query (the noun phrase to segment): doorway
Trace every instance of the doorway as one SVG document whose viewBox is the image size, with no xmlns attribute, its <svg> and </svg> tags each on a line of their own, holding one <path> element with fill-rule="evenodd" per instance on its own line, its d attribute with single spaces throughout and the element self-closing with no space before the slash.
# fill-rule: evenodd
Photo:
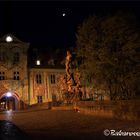
<svg viewBox="0 0 140 140">
<path fill-rule="evenodd" d="M 18 99 L 14 96 L 7 96 L 5 95 L 1 97 L 0 100 L 0 108 L 4 110 L 16 110 L 18 107 Z"/>
</svg>

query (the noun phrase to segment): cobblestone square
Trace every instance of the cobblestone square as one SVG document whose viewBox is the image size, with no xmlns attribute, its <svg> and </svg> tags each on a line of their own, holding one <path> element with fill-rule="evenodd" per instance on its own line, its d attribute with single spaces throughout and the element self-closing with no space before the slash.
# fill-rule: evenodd
<svg viewBox="0 0 140 140">
<path fill-rule="evenodd" d="M 96 117 L 88 115 L 85 115 L 79 112 L 75 112 L 72 110 L 59 110 L 55 109 L 57 110 L 36 110 L 24 111 L 16 112 L 8 111 L 4 113 L 0 113 L 0 120 L 8 120 L 12 122 L 13 123 L 24 132 L 29 136 L 29 139 L 40 140 L 44 139 L 45 140 L 50 140 L 59 139 L 64 140 L 62 139 L 68 140 L 72 140 L 77 139 L 84 140 L 105 139 L 135 139 L 135 140 L 139 139 L 139 137 L 133 136 L 129 137 L 123 136 L 125 137 L 115 136 L 105 136 L 104 134 L 104 130 L 108 129 L 109 130 L 113 130 L 111 129 L 118 131 L 120 130 L 125 131 L 135 131 L 140 132 L 139 125 L 140 127 L 140 122 L 136 121 L 122 121 L 113 119 Z"/>
</svg>

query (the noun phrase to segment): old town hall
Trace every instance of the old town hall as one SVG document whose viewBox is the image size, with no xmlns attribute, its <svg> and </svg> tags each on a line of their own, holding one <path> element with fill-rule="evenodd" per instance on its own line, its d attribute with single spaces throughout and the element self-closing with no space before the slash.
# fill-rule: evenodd
<svg viewBox="0 0 140 140">
<path fill-rule="evenodd" d="M 49 67 L 40 67 L 40 62 L 38 59 L 36 66 L 37 67 L 30 67 L 27 65 L 30 58 L 30 56 L 28 56 L 28 50 L 30 46 L 30 43 L 23 42 L 16 37 L 11 34 L 8 34 L 0 38 L 0 106 L 6 109 L 21 109 L 25 107 L 25 105 L 31 105 L 39 103 L 47 103 L 52 102 L 53 98 L 54 97 L 58 99 L 62 97 L 59 96 L 61 96 L 60 92 L 57 87 L 56 89 L 57 84 L 57 80 L 59 76 L 65 73 L 65 69 L 60 67 L 61 68 L 56 68 L 50 64 Z"/>
</svg>

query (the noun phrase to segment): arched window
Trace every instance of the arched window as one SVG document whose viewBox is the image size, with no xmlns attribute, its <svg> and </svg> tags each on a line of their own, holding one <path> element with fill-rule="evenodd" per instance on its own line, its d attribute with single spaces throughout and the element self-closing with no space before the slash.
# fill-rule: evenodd
<svg viewBox="0 0 140 140">
<path fill-rule="evenodd" d="M 0 60 L 1 62 L 5 61 L 5 52 L 1 51 L 3 52 L 0 52 Z"/>
<path fill-rule="evenodd" d="M 19 53 L 17 51 L 15 54 L 14 52 L 13 59 L 13 64 L 15 64 L 19 63 L 20 57 Z"/>
</svg>

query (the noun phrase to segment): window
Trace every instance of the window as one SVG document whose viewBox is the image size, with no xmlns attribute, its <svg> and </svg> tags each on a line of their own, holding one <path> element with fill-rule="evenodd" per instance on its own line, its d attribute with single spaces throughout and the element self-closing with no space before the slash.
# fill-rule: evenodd
<svg viewBox="0 0 140 140">
<path fill-rule="evenodd" d="M 37 103 L 42 103 L 43 102 L 42 97 L 43 96 L 37 96 Z"/>
<path fill-rule="evenodd" d="M 0 52 L 0 61 L 5 61 L 5 53 L 4 52 Z"/>
<path fill-rule="evenodd" d="M 36 83 L 41 84 L 42 83 L 42 79 L 41 74 L 37 74 L 36 77 Z"/>
<path fill-rule="evenodd" d="M 5 80 L 5 72 L 0 72 L 0 80 Z"/>
<path fill-rule="evenodd" d="M 55 75 L 53 73 L 51 76 L 51 84 L 55 84 Z"/>
<path fill-rule="evenodd" d="M 40 60 L 37 60 L 36 63 L 36 65 L 40 65 Z"/>
<path fill-rule="evenodd" d="M 19 72 L 14 72 L 14 76 L 13 79 L 15 80 L 19 80 L 20 79 L 19 76 Z"/>
<path fill-rule="evenodd" d="M 14 54 L 13 59 L 13 63 L 16 64 L 19 62 L 19 53 L 17 52 L 15 53 Z"/>
</svg>

